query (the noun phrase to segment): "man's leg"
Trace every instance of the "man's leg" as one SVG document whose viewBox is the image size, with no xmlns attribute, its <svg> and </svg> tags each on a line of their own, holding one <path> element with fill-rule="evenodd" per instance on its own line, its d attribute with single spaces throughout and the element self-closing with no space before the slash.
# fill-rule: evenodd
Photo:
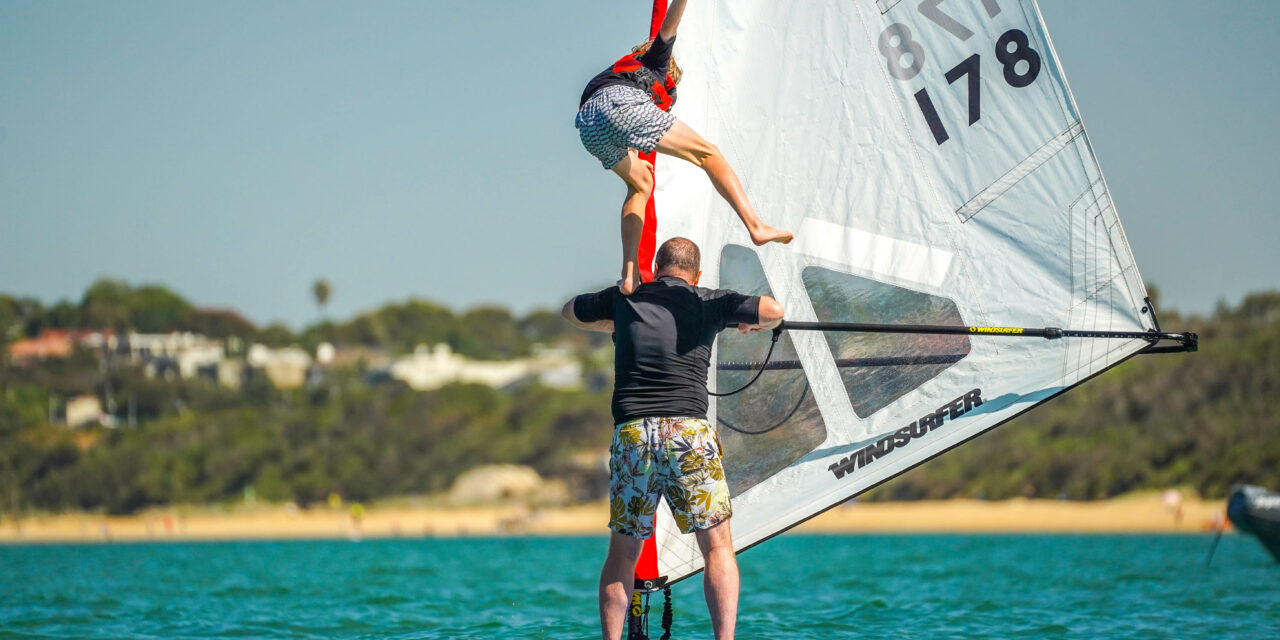
<svg viewBox="0 0 1280 640">
<path fill-rule="evenodd" d="M 715 640 L 730 640 L 734 637 L 739 589 L 739 575 L 728 519 L 710 528 L 696 532 L 696 539 L 704 559 L 704 592 L 713 627 Z"/>
<path fill-rule="evenodd" d="M 747 229 L 755 245 L 762 245 L 769 242 L 789 243 L 793 238 L 793 234 L 767 225 L 762 222 L 749 202 L 736 174 L 718 148 L 703 138 L 686 124 L 677 119 L 673 125 L 658 142 L 657 151 L 689 161 L 703 169 L 721 196 L 729 202 Z"/>
<path fill-rule="evenodd" d="M 634 587 L 634 576 L 635 566 L 641 551 L 643 539 L 629 536 L 611 530 L 609 550 L 601 574 L 599 586 L 599 608 L 603 640 L 618 640 L 624 630 L 626 615 Z"/>
<path fill-rule="evenodd" d="M 622 207 L 621 231 L 623 250 L 623 263 L 621 288 L 624 295 L 630 295 L 641 281 L 638 254 L 646 212 L 647 203 L 652 193 L 654 184 L 652 164 L 640 159 L 635 149 L 628 149 L 628 153 L 612 170 L 627 184 L 628 192 Z"/>
</svg>

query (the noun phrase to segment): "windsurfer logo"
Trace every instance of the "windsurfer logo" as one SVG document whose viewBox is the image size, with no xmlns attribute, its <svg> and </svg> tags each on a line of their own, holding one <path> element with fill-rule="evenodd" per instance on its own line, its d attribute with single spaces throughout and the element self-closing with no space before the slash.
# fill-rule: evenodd
<svg viewBox="0 0 1280 640">
<path fill-rule="evenodd" d="M 1022 328 L 998 327 L 985 327 L 971 326 L 969 329 L 970 333 L 979 334 L 1021 334 L 1024 332 Z"/>
<path fill-rule="evenodd" d="M 980 389 L 974 389 L 904 427 L 828 467 L 838 480 L 854 470 L 864 467 L 898 448 L 907 446 L 911 441 L 943 426 L 945 419 L 955 420 L 983 403 Z"/>
</svg>

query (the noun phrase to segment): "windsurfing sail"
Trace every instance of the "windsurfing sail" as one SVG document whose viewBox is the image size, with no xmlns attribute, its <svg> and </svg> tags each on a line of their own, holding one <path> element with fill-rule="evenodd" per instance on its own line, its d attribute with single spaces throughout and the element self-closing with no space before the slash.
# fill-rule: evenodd
<svg viewBox="0 0 1280 640">
<path fill-rule="evenodd" d="M 1034 0 L 699 0 L 686 9 L 675 54 L 684 72 L 675 114 L 723 150 L 764 220 L 798 235 L 792 244 L 754 247 L 733 213 L 696 166 L 662 158 L 657 164 L 655 244 L 674 236 L 689 237 L 703 249 L 704 285 L 775 296 L 786 308 L 788 323 L 809 322 L 811 331 L 783 331 L 760 378 L 740 394 L 712 401 L 711 413 L 720 430 L 734 505 L 733 532 L 738 550 L 748 548 L 991 429 L 1152 346 L 1141 334 L 1160 329 L 1076 105 Z M 724 333 L 717 342 L 712 390 L 735 390 L 758 372 L 770 345 L 770 336 Z M 655 558 L 658 583 L 679 581 L 703 568 L 695 539 L 678 531 L 664 504 L 660 507 Z M 1133 332 L 1119 338 L 1001 339 L 1006 327 L 1055 327 L 1084 332 Z M 847 323 L 958 326 L 973 329 L 951 334 L 817 330 Z"/>
</svg>

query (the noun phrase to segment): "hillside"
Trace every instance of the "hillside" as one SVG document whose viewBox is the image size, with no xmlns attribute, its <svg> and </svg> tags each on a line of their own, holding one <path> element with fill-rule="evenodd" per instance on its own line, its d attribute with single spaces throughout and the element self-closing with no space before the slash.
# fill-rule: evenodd
<svg viewBox="0 0 1280 640">
<path fill-rule="evenodd" d="M 602 489 L 597 454 L 608 446 L 608 392 L 554 389 L 534 384 L 503 391 L 483 386 L 457 384 L 419 393 L 397 383 L 372 383 L 355 369 L 334 370 L 321 383 L 282 391 L 259 379 L 232 390 L 204 380 L 155 379 L 136 367 L 106 364 L 82 349 L 66 358 L 0 365 L 0 510 L 11 512 L 89 509 L 127 514 L 152 505 L 225 503 L 246 498 L 310 504 L 335 493 L 358 501 L 444 491 L 460 473 L 481 463 L 519 463 L 568 482 L 578 499 L 594 499 Z M 1280 388 L 1280 292 L 1252 294 L 1238 308 L 1221 308 L 1207 319 L 1166 313 L 1165 326 L 1201 333 L 1201 349 L 1197 354 L 1146 356 L 1134 359 L 994 431 L 872 491 L 867 499 L 1003 498 L 1028 495 L 1074 499 L 1104 498 L 1140 489 L 1190 486 L 1206 497 L 1223 497 L 1234 482 L 1280 486 L 1280 421 L 1274 411 Z M 222 326 L 224 335 L 306 345 L 328 340 L 404 350 L 419 342 L 443 340 L 480 358 L 522 354 L 536 343 L 554 339 L 574 340 L 584 355 L 600 345 L 561 326 L 552 312 L 536 312 L 522 319 L 493 308 L 459 314 L 422 300 L 389 306 L 344 323 L 322 323 L 296 335 L 285 329 L 259 329 L 243 319 L 218 325 L 171 293 L 116 287 L 114 307 L 101 302 L 101 282 L 78 304 L 62 303 L 50 309 L 0 296 L 0 332 L 9 342 L 51 327 L 171 330 Z M 128 400 L 136 426 L 67 428 L 50 422 L 50 398 L 76 394 Z"/>
</svg>

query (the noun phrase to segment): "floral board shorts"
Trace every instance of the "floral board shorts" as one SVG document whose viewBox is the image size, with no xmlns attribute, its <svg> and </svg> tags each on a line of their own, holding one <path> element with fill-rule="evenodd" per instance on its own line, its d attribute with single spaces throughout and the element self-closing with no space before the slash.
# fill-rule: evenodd
<svg viewBox="0 0 1280 640">
<path fill-rule="evenodd" d="M 575 121 L 582 142 L 587 151 L 600 160 L 605 169 L 611 169 L 627 156 L 628 147 L 646 153 L 654 151 L 658 142 L 675 123 L 675 116 L 658 108 L 646 91 L 626 85 L 608 85 L 597 91 L 579 108 Z"/>
<path fill-rule="evenodd" d="M 732 516 L 729 490 L 722 465 L 719 435 L 706 419 L 650 417 L 637 419 L 616 425 L 611 448 L 611 510 L 610 529 L 629 536 L 647 538 L 653 534 L 655 513 L 660 496 L 665 496 L 680 530 L 685 533 L 711 528 Z"/>
</svg>

